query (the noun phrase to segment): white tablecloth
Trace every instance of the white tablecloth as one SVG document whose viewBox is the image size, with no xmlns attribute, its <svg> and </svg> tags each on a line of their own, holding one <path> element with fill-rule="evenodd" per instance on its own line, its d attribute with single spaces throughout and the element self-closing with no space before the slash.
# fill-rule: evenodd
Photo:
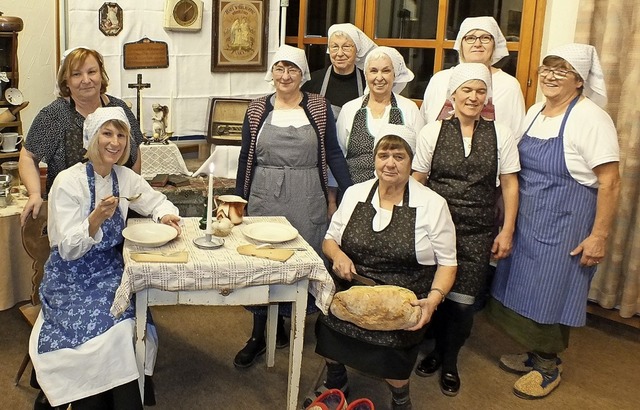
<svg viewBox="0 0 640 410">
<path fill-rule="evenodd" d="M 118 315 L 128 308 L 132 294 L 146 288 L 154 288 L 171 291 L 184 290 L 234 289 L 252 286 L 279 283 L 291 284 L 307 276 L 309 280 L 309 291 L 316 299 L 316 304 L 326 315 L 335 291 L 335 286 L 321 259 L 301 236 L 284 244 L 283 247 L 305 247 L 307 251 L 296 251 L 292 257 L 285 262 L 281 262 L 241 255 L 236 250 L 239 245 L 257 242 L 247 238 L 242 233 L 243 227 L 247 224 L 259 222 L 275 222 L 289 224 L 285 217 L 247 217 L 242 224 L 235 227 L 230 235 L 224 238 L 225 242 L 222 247 L 214 250 L 202 250 L 193 245 L 193 239 L 205 235 L 199 228 L 199 218 L 185 218 L 181 236 L 161 247 L 150 249 L 162 252 L 188 251 L 189 259 L 187 263 L 140 263 L 132 261 L 129 256 L 131 251 L 150 250 L 134 245 L 126 241 L 124 251 L 126 264 L 121 284 L 117 291 L 111 310 L 111 314 Z M 139 223 L 154 223 L 147 219 L 129 219 L 129 225 Z"/>
<path fill-rule="evenodd" d="M 183 158 L 176 144 L 169 142 L 168 144 L 156 143 L 140 145 L 141 159 L 141 175 L 147 179 L 152 178 L 157 174 L 177 174 L 190 175 Z"/>
</svg>

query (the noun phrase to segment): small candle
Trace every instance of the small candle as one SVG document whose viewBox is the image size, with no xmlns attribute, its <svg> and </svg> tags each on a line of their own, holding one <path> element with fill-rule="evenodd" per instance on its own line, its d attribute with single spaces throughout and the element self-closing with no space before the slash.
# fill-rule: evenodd
<svg viewBox="0 0 640 410">
<path fill-rule="evenodd" d="M 213 209 L 212 208 L 213 185 L 213 179 L 212 170 L 210 170 L 209 175 L 208 193 L 207 204 L 207 210 L 206 233 L 208 236 L 212 235 L 211 222 Z"/>
</svg>

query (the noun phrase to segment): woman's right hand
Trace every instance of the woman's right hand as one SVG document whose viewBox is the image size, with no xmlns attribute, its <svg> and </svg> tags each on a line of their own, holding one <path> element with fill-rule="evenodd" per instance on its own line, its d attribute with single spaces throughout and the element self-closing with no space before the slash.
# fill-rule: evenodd
<svg viewBox="0 0 640 410">
<path fill-rule="evenodd" d="M 115 212 L 117 206 L 119 202 L 118 198 L 117 198 L 112 195 L 97 202 L 95 208 L 89 216 L 89 234 L 93 237 L 104 221 L 112 217 Z"/>
<path fill-rule="evenodd" d="M 352 279 L 352 273 L 356 273 L 355 266 L 350 258 L 343 252 L 339 251 L 333 259 L 333 264 L 332 268 L 334 273 L 342 279 L 349 281 L 353 280 Z"/>
<path fill-rule="evenodd" d="M 24 226 L 27 220 L 30 215 L 34 219 L 38 217 L 43 201 L 40 193 L 36 193 L 38 194 L 33 194 L 29 195 L 27 202 L 24 207 L 20 217 L 21 226 Z"/>
</svg>

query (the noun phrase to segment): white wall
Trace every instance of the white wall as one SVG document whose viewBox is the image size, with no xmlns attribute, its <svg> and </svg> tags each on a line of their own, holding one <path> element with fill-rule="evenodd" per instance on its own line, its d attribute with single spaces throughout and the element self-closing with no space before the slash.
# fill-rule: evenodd
<svg viewBox="0 0 640 410">
<path fill-rule="evenodd" d="M 26 132 L 37 112 L 54 98 L 52 93 L 57 66 L 55 54 L 55 37 L 54 0 L 1 0 L 0 9 L 5 15 L 22 17 L 25 27 L 19 36 L 20 88 L 26 99 L 30 101 L 30 106 L 23 111 L 23 121 Z M 547 0 L 544 32 L 542 42 L 542 55 L 555 46 L 573 41 L 579 4 L 579 0 Z M 204 47 L 209 48 L 209 27 L 203 28 L 202 38 L 205 43 Z M 278 25 L 271 13 L 270 36 L 276 35 Z M 205 0 L 206 7 L 210 13 L 211 2 Z M 117 74 L 112 76 L 112 84 L 115 77 L 120 78 Z M 128 2 L 122 3 L 126 10 Z M 271 5 L 278 3 L 272 0 Z M 129 78 L 121 79 L 128 82 Z M 103 2 L 98 0 L 100 6 Z M 153 0 L 163 3 L 159 0 Z"/>
<path fill-rule="evenodd" d="M 7 16 L 21 17 L 25 26 L 18 36 L 19 88 L 30 105 L 21 112 L 21 118 L 23 122 L 23 130 L 26 136 L 27 131 L 35 116 L 41 108 L 52 101 L 53 95 L 55 71 L 57 68 L 55 52 L 55 2 L 51 0 L 2 0 L 0 4 L 0 10 Z"/>
</svg>

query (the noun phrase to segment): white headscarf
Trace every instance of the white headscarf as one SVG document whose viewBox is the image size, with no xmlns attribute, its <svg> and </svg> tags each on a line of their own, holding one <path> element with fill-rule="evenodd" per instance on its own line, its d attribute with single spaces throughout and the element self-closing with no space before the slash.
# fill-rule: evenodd
<svg viewBox="0 0 640 410">
<path fill-rule="evenodd" d="M 498 24 L 494 18 L 489 16 L 484 16 L 480 17 L 469 17 L 464 20 L 461 25 L 453 48 L 458 52 L 460 62 L 464 62 L 461 50 L 461 43 L 464 36 L 471 31 L 476 30 L 482 30 L 492 34 L 494 41 L 494 47 L 491 61 L 491 65 L 495 64 L 503 58 L 509 55 L 509 53 L 506 40 Z"/>
<path fill-rule="evenodd" d="M 567 61 L 580 75 L 584 82 L 584 95 L 603 109 L 607 102 L 607 94 L 603 71 L 595 47 L 587 44 L 572 43 L 557 47 L 550 51 L 546 56 L 555 56 L 560 57 Z"/>
<path fill-rule="evenodd" d="M 328 40 L 330 40 L 332 35 L 339 32 L 346 34 L 356 46 L 356 56 L 355 65 L 362 70 L 364 69 L 364 62 L 368 53 L 378 46 L 362 31 L 351 23 L 343 23 L 341 24 L 333 24 L 328 30 Z M 327 54 L 329 54 L 329 48 L 327 48 Z"/>
<path fill-rule="evenodd" d="M 471 80 L 479 80 L 484 82 L 487 87 L 487 95 L 485 101 L 485 106 L 492 94 L 491 85 L 491 74 L 486 65 L 479 63 L 462 63 L 452 68 L 451 75 L 447 89 L 447 98 L 452 101 L 452 94 L 464 83 Z"/>
<path fill-rule="evenodd" d="M 365 70 L 370 61 L 385 55 L 390 58 L 394 69 L 395 76 L 393 86 L 393 92 L 400 93 L 405 88 L 406 84 L 414 79 L 414 73 L 407 67 L 403 57 L 395 48 L 383 46 L 381 46 L 374 49 L 374 50 L 367 54 L 365 61 Z"/>
<path fill-rule="evenodd" d="M 121 107 L 100 107 L 87 116 L 84 122 L 83 131 L 83 146 L 86 150 L 91 141 L 98 133 L 103 124 L 110 120 L 119 120 L 125 123 L 128 129 L 130 130 L 130 123 L 124 111 Z"/>
<path fill-rule="evenodd" d="M 412 153 L 415 153 L 416 143 L 416 134 L 414 130 L 408 126 L 388 123 L 385 123 L 380 129 L 377 134 L 374 140 L 374 148 L 382 138 L 390 135 L 397 136 L 401 138 L 411 147 Z"/>
<path fill-rule="evenodd" d="M 304 84 L 306 81 L 310 80 L 310 73 L 305 53 L 303 49 L 302 49 L 284 44 L 280 46 L 274 55 L 271 65 L 265 76 L 265 80 L 269 82 L 273 80 L 271 68 L 277 63 L 281 61 L 285 61 L 296 65 L 302 72 L 302 80 L 300 85 Z"/>
</svg>

